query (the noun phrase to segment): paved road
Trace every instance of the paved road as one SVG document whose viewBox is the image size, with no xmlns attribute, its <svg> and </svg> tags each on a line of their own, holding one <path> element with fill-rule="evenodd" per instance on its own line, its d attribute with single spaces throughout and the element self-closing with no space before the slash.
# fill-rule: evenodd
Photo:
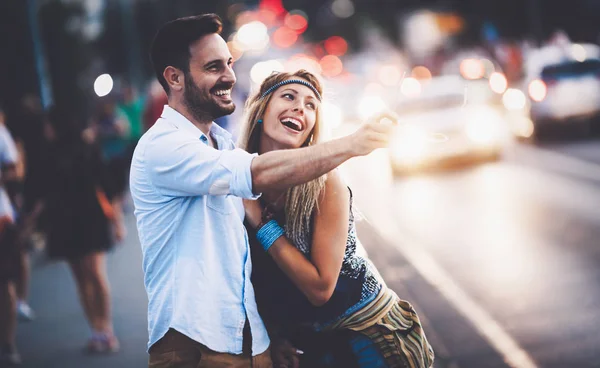
<svg viewBox="0 0 600 368">
<path fill-rule="evenodd" d="M 343 171 L 355 190 L 359 205 L 388 246 L 369 247 L 371 255 L 388 263 L 388 276 L 398 274 L 402 284 L 430 321 L 447 361 L 458 367 L 600 367 L 600 333 L 597 327 L 600 322 L 600 205 L 600 166 L 564 152 L 580 152 L 598 151 L 600 147 L 589 143 L 583 147 L 555 150 L 518 144 L 508 149 L 502 161 L 451 172 L 392 179 L 384 151 L 346 163 Z M 410 267 L 425 278 L 403 280 L 409 272 L 401 261 L 390 261 L 397 252 L 410 260 Z M 489 346 L 497 355 L 489 354 Z"/>
</svg>

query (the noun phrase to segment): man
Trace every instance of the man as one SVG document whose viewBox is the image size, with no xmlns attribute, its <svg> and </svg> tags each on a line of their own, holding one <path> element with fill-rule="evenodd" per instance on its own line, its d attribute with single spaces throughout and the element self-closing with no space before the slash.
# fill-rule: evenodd
<svg viewBox="0 0 600 368">
<path fill-rule="evenodd" d="M 149 341 L 149 367 L 270 367 L 269 338 L 256 306 L 253 287 L 250 282 L 251 265 L 247 235 L 243 225 L 244 213 L 242 198 L 256 199 L 263 190 L 270 188 L 286 188 L 311 180 L 328 172 L 353 156 L 365 155 L 375 149 L 386 145 L 392 128 L 378 123 L 367 123 L 351 136 L 306 148 L 271 152 L 258 156 L 235 148 L 229 133 L 213 123 L 214 119 L 232 113 L 235 108 L 230 93 L 236 81 L 232 66 L 233 60 L 225 42 L 220 35 L 221 21 L 215 14 L 177 19 L 167 23 L 158 32 L 151 47 L 151 57 L 157 77 L 169 97 L 161 117 L 141 138 L 133 156 L 130 181 L 139 235 L 143 252 L 143 266 L 148 297 Z"/>
</svg>

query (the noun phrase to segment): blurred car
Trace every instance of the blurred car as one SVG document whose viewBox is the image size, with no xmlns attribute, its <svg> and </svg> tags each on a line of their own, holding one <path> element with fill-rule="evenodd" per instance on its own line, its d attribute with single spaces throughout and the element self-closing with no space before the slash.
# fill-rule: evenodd
<svg viewBox="0 0 600 368">
<path fill-rule="evenodd" d="M 588 130 L 591 123 L 600 116 L 600 59 L 588 59 L 584 61 L 569 60 L 558 64 L 549 65 L 543 68 L 538 79 L 533 80 L 527 85 L 531 102 L 530 116 L 536 132 L 553 124 L 568 125 L 580 129 Z"/>
<path fill-rule="evenodd" d="M 395 110 L 399 115 L 401 124 L 391 142 L 390 155 L 392 169 L 395 174 L 401 174 L 430 169 L 442 168 L 451 165 L 494 160 L 499 158 L 510 134 L 504 116 L 504 106 L 496 100 L 494 93 L 489 93 L 490 87 L 487 80 L 466 81 L 458 76 L 444 76 L 435 78 L 423 83 L 420 94 L 416 97 L 404 99 Z"/>
<path fill-rule="evenodd" d="M 550 48 L 553 54 L 548 50 L 537 54 L 534 60 L 530 61 L 529 73 L 527 79 L 527 89 L 530 105 L 530 117 L 534 127 L 534 135 L 539 135 L 541 131 L 555 127 L 581 130 L 587 132 L 592 124 L 600 115 L 600 56 L 599 48 L 594 45 L 587 45 L 571 44 L 567 46 Z M 539 55 L 554 56 L 543 58 Z"/>
</svg>

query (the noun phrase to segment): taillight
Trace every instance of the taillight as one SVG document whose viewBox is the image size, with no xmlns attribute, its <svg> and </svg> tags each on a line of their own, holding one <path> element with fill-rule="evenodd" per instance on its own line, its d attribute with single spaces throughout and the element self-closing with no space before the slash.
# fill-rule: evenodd
<svg viewBox="0 0 600 368">
<path fill-rule="evenodd" d="M 537 79 L 532 81 L 531 81 L 528 87 L 528 91 L 529 95 L 533 101 L 538 102 L 540 102 L 544 100 L 547 94 L 547 85 L 544 81 Z"/>
</svg>

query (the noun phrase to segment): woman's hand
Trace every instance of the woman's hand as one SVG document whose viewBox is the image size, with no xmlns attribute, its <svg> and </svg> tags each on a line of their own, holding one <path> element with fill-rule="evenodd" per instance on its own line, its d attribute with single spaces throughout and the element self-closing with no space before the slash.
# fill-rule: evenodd
<svg viewBox="0 0 600 368">
<path fill-rule="evenodd" d="M 259 225 L 261 223 L 262 217 L 263 208 L 258 200 L 249 200 L 245 199 L 243 200 L 245 211 L 246 219 L 252 228 L 256 229 Z"/>
</svg>

